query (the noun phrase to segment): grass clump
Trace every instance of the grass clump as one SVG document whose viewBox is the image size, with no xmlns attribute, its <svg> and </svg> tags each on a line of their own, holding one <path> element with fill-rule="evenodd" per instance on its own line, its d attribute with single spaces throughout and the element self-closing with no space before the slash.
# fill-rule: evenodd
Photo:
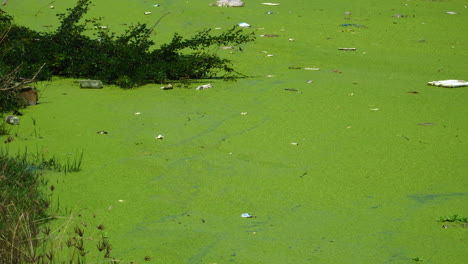
<svg viewBox="0 0 468 264">
<path fill-rule="evenodd" d="M 221 58 L 215 54 L 209 52 L 209 47 L 220 45 L 240 45 L 254 40 L 254 35 L 245 33 L 240 27 L 234 27 L 218 35 L 212 35 L 210 29 L 202 30 L 192 37 L 186 38 L 176 33 L 170 42 L 154 49 L 154 41 L 150 38 L 156 24 L 151 27 L 146 24 L 139 24 L 129 27 L 123 34 L 118 36 L 107 29 L 99 26 L 99 19 L 83 19 L 89 8 L 91 0 L 78 0 L 75 7 L 67 9 L 68 14 L 59 14 L 60 26 L 53 32 L 38 32 L 12 24 L 12 17 L 0 10 L 0 30 L 3 34 L 0 49 L 0 62 L 5 68 L 10 70 L 20 63 L 26 66 L 21 69 L 20 76 L 31 76 L 45 62 L 44 68 L 38 76 L 40 80 L 48 79 L 53 75 L 76 78 L 85 78 L 98 79 L 109 84 L 115 84 L 124 88 L 130 88 L 149 83 L 161 83 L 170 80 L 206 78 L 215 76 L 219 73 L 224 73 L 223 78 L 232 78 L 236 73 L 229 60 Z M 87 34 L 89 29 L 95 30 L 92 37 Z"/>
<path fill-rule="evenodd" d="M 440 217 L 438 221 L 439 222 L 443 222 L 441 223 L 448 222 L 464 223 L 468 223 L 468 218 L 466 217 L 459 217 L 459 215 L 455 214 L 454 215 L 447 217 Z"/>
<path fill-rule="evenodd" d="M 111 256 L 112 246 L 103 231 L 105 229 L 103 225 L 96 227 L 89 226 L 71 212 L 69 216 L 65 217 L 52 216 L 59 208 L 54 209 L 50 208 L 49 194 L 45 193 L 47 182 L 44 178 L 44 169 L 55 169 L 51 164 L 47 164 L 43 161 L 36 165 L 28 161 L 26 153 L 11 157 L 4 152 L 0 152 L 0 263 L 10 264 L 31 263 L 43 264 L 48 263 L 87 263 L 90 259 L 94 263 L 113 263 L 120 262 Z M 61 165 L 57 161 L 52 161 L 57 167 L 65 171 L 79 170 L 81 163 L 82 154 L 77 160 Z M 51 223 L 55 223 L 56 230 L 50 229 Z M 54 192 L 55 187 L 51 185 L 49 189 Z"/>
<path fill-rule="evenodd" d="M 0 263 L 22 263 L 33 262 L 36 257 L 36 249 L 38 242 L 36 238 L 39 232 L 38 225 L 42 220 L 47 218 L 47 210 L 49 206 L 49 201 L 40 190 L 40 186 L 43 182 L 41 176 L 42 172 L 26 161 L 26 156 L 14 158 L 9 157 L 2 152 L 0 155 Z"/>
</svg>

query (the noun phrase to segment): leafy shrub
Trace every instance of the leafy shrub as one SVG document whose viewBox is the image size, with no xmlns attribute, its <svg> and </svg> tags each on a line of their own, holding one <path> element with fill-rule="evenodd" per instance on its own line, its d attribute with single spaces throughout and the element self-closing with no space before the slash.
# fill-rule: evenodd
<svg viewBox="0 0 468 264">
<path fill-rule="evenodd" d="M 11 24 L 12 18 L 3 12 L 0 12 L 0 32 L 6 32 L 0 45 L 0 64 L 11 70 L 19 64 L 23 65 L 20 76 L 31 76 L 44 62 L 46 65 L 38 76 L 38 80 L 48 79 L 53 75 L 76 78 L 86 78 L 99 79 L 106 83 L 115 84 L 125 88 L 130 88 L 149 83 L 160 83 L 171 80 L 212 77 L 221 72 L 225 78 L 231 77 L 236 73 L 229 61 L 207 51 L 210 46 L 234 44 L 238 45 L 255 40 L 254 34 L 243 33 L 243 29 L 236 27 L 216 36 L 211 34 L 211 30 L 207 29 L 201 31 L 191 38 L 185 38 L 176 33 L 170 42 L 156 49 L 152 49 L 154 43 L 150 37 L 154 27 L 149 27 L 145 24 L 139 24 L 129 27 L 123 34 L 118 36 L 107 29 L 99 27 L 99 19 L 86 19 L 80 24 L 83 17 L 88 11 L 91 0 L 78 0 L 76 6 L 67 10 L 68 14 L 59 14 L 60 26 L 53 32 L 49 33 L 37 32 L 24 27 Z M 84 34 L 90 24 L 95 30 L 94 39 Z"/>
</svg>

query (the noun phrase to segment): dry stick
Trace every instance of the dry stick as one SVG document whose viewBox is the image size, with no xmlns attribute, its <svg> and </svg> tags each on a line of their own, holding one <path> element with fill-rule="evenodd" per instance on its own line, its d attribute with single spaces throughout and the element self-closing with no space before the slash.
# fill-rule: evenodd
<svg viewBox="0 0 468 264">
<path fill-rule="evenodd" d="M 150 29 L 152 32 L 153 30 L 160 22 L 166 15 L 170 14 L 170 12 L 166 12 L 168 13 L 163 14 L 158 20 Z"/>
<path fill-rule="evenodd" d="M 38 75 L 45 65 L 47 63 L 43 63 L 41 67 L 39 69 L 31 79 L 23 79 L 21 82 L 17 83 L 14 82 L 14 78 L 17 74 L 18 73 L 21 66 L 21 65 L 16 67 L 12 72 L 5 77 L 6 78 L 7 78 L 2 85 L 4 87 L 0 87 L 0 91 L 5 91 L 14 90 L 26 84 L 28 84 L 34 82 Z"/>
</svg>

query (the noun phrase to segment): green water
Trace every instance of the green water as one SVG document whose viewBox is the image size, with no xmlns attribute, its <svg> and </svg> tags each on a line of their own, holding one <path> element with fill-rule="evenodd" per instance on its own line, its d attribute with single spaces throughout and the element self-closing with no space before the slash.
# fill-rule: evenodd
<svg viewBox="0 0 468 264">
<path fill-rule="evenodd" d="M 49 184 L 54 184 L 53 201 L 74 212 L 76 218 L 92 227 L 103 224 L 113 246 L 113 257 L 142 264 L 146 255 L 155 263 L 413 263 L 413 258 L 420 258 L 425 263 L 465 263 L 468 256 L 468 228 L 443 228 L 437 219 L 454 214 L 468 217 L 467 108 L 468 88 L 448 89 L 425 85 L 430 81 L 448 79 L 468 79 L 468 48 L 467 41 L 468 9 L 465 1 L 282 1 L 280 6 L 263 6 L 261 1 L 247 1 L 244 8 L 219 8 L 209 6 L 210 1 L 96 1 L 89 15 L 103 17 L 103 24 L 116 31 L 138 21 L 153 24 L 165 13 L 170 12 L 157 27 L 155 38 L 159 43 L 168 42 L 173 33 L 191 34 L 200 28 L 228 28 L 240 22 L 250 23 L 256 35 L 277 34 L 276 38 L 258 38 L 255 43 L 242 46 L 243 51 L 221 50 L 215 51 L 232 60 L 237 69 L 251 77 L 232 82 L 201 80 L 187 89 L 162 90 L 155 84 L 128 91 L 110 85 L 101 90 L 80 90 L 75 80 L 59 79 L 38 84 L 41 104 L 27 108 L 19 126 L 12 128 L 16 140 L 4 146 L 11 151 L 24 150 L 63 160 L 72 160 L 84 152 L 82 171 L 77 173 L 48 173 Z M 44 31 L 43 25 L 56 25 L 54 14 L 72 6 L 75 1 L 9 1 L 5 8 L 19 23 Z M 213 83 L 213 88 L 200 91 L 193 90 L 198 84 Z M 318 72 L 288 67 L 317 67 Z M 241 213 L 250 213 L 257 218 L 241 218 Z M 339 51 L 338 48 L 356 48 L 356 51 Z M 108 131 L 107 135 L 96 134 L 102 130 Z M 297 89 L 299 93 L 283 89 Z"/>
</svg>

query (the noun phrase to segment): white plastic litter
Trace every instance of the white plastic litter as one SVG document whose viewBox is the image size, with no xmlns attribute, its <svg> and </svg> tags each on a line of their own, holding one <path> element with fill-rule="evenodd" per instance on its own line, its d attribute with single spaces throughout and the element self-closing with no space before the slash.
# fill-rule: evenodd
<svg viewBox="0 0 468 264">
<path fill-rule="evenodd" d="M 252 218 L 255 216 L 248 214 L 250 213 L 243 213 L 241 216 L 241 217 L 246 218 Z"/>
<path fill-rule="evenodd" d="M 210 84 L 205 84 L 207 85 L 201 85 L 196 88 L 196 90 L 201 90 L 210 88 L 214 87 Z"/>
<path fill-rule="evenodd" d="M 247 28 L 251 27 L 251 25 L 245 22 L 242 22 L 237 25 L 241 27 Z"/>
<path fill-rule="evenodd" d="M 443 87 L 452 88 L 468 86 L 468 82 L 463 80 L 442 80 L 438 81 L 434 81 L 428 82 L 428 85 L 438 86 Z"/>
<path fill-rule="evenodd" d="M 245 3 L 240 0 L 220 0 L 211 4 L 212 6 L 225 7 L 243 7 Z"/>
<path fill-rule="evenodd" d="M 160 135 L 156 136 L 156 139 L 164 139 L 164 136 L 163 135 Z"/>
<path fill-rule="evenodd" d="M 281 4 L 279 3 L 262 3 L 260 4 L 272 6 L 277 6 Z"/>
</svg>

